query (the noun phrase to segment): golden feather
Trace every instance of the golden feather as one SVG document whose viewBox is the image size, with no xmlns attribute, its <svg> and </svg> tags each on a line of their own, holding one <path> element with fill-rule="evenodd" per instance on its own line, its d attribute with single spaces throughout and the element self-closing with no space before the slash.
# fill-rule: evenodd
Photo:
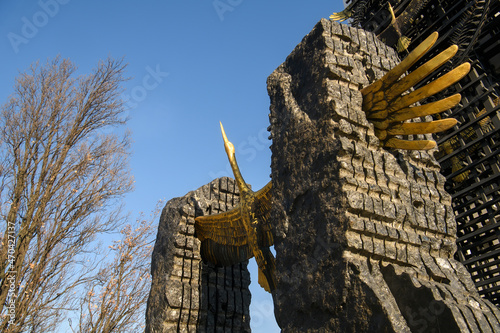
<svg viewBox="0 0 500 333">
<path fill-rule="evenodd" d="M 435 133 L 447 130 L 458 122 L 454 119 L 446 119 L 428 122 L 421 122 L 403 123 L 404 121 L 439 113 L 453 107 L 460 102 L 461 95 L 457 94 L 441 100 L 423 105 L 414 104 L 436 94 L 462 79 L 470 71 L 470 63 L 465 63 L 459 66 L 435 80 L 416 90 L 405 93 L 454 56 L 458 49 L 456 45 L 451 46 L 412 72 L 401 78 L 401 76 L 427 52 L 437 40 L 438 33 L 434 32 L 408 55 L 402 62 L 387 73 L 383 77 L 367 87 L 361 90 L 363 97 L 363 108 L 369 121 L 373 123 L 375 130 L 375 134 L 381 141 L 381 145 L 388 148 L 394 148 L 416 150 L 425 150 L 434 148 L 437 144 L 432 140 L 422 140 L 410 141 L 396 138 L 397 135 L 414 135 Z"/>
</svg>

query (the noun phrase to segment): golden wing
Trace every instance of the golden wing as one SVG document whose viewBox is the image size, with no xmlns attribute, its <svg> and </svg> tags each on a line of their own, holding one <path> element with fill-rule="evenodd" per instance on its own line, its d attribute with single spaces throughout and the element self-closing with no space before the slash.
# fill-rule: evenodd
<svg viewBox="0 0 500 333">
<path fill-rule="evenodd" d="M 205 216 L 200 216 L 195 219 L 195 228 L 197 236 L 201 241 L 208 239 L 223 245 L 240 246 L 247 244 L 247 235 L 241 219 L 239 205 L 236 208 L 222 213 Z"/>
<path fill-rule="evenodd" d="M 258 241 L 259 246 L 263 246 L 268 247 L 274 244 L 273 236 L 271 231 L 272 227 L 270 223 L 271 197 L 272 182 L 269 182 L 261 189 L 255 193 L 254 211 L 255 215 L 259 222 L 259 226 Z"/>
<path fill-rule="evenodd" d="M 383 77 L 369 86 L 361 90 L 363 97 L 363 109 L 367 115 L 367 119 L 373 123 L 375 128 L 375 134 L 381 141 L 382 146 L 390 148 L 408 149 L 413 150 L 430 149 L 436 147 L 436 142 L 432 140 L 417 140 L 413 141 L 398 139 L 395 135 L 409 135 L 434 133 L 446 130 L 454 126 L 458 122 L 451 118 L 428 122 L 421 122 L 403 123 L 403 121 L 424 116 L 440 113 L 458 104 L 461 98 L 460 94 L 456 94 L 447 98 L 428 104 L 417 106 L 412 105 L 445 89 L 463 78 L 470 71 L 470 63 L 464 63 L 432 82 L 410 93 L 403 94 L 414 86 L 454 56 L 458 49 L 456 45 L 450 47 L 401 79 L 399 78 L 431 48 L 438 38 L 438 33 L 434 32 L 423 42 L 418 46 L 398 65 L 391 70 Z"/>
<path fill-rule="evenodd" d="M 200 250 L 203 261 L 208 261 L 216 265 L 221 266 L 228 266 L 236 264 L 244 261 L 254 256 L 248 245 L 238 246 L 225 245 L 217 243 L 210 239 L 206 239 L 202 241 Z"/>
<path fill-rule="evenodd" d="M 229 211 L 217 214 L 206 216 L 200 216 L 195 219 L 195 228 L 197 236 L 202 242 L 200 251 L 203 259 L 217 265 L 226 266 L 232 265 L 248 259 L 254 255 L 247 244 L 247 235 L 242 223 L 239 206 Z"/>
</svg>

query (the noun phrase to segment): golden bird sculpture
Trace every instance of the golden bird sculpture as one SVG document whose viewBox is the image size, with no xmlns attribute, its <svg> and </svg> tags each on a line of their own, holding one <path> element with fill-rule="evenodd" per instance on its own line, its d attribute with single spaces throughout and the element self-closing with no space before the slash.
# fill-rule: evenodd
<svg viewBox="0 0 500 333">
<path fill-rule="evenodd" d="M 401 77 L 413 65 L 433 46 L 438 37 L 438 33 L 434 32 L 419 45 L 402 61 L 377 81 L 361 90 L 363 97 L 363 108 L 369 121 L 373 123 L 376 135 L 380 140 L 382 147 L 412 150 L 427 150 L 436 147 L 436 142 L 432 140 L 404 140 L 396 137 L 402 135 L 415 135 L 436 133 L 447 130 L 456 125 L 457 120 L 452 118 L 443 119 L 427 122 L 405 122 L 411 119 L 437 114 L 453 107 L 459 103 L 462 95 L 456 94 L 434 102 L 422 105 L 415 104 L 441 91 L 454 84 L 464 77 L 470 71 L 470 63 L 464 63 L 419 89 L 405 93 L 454 56 L 459 48 L 454 44 L 410 73 Z"/>
<path fill-rule="evenodd" d="M 382 41 L 388 45 L 397 49 L 398 53 L 407 49 L 411 41 L 409 37 L 405 36 L 405 34 L 418 18 L 422 10 L 428 1 L 422 0 L 411 0 L 402 11 L 400 9 L 400 13 L 396 18 L 393 8 L 390 3 L 387 3 L 391 20 L 388 26 L 376 36 Z M 342 11 L 337 13 L 333 13 L 329 18 L 335 21 L 342 22 L 352 17 L 354 13 L 351 9 L 352 4 Z"/>
<path fill-rule="evenodd" d="M 426 1 L 418 0 L 412 0 L 401 14 L 396 17 L 393 9 L 390 3 L 388 3 L 388 8 L 391 18 L 390 24 L 381 32 L 376 36 L 382 41 L 388 45 L 395 47 L 398 52 L 401 52 L 407 49 L 411 41 L 411 39 L 405 35 L 406 30 L 411 27 L 419 14 Z"/>
<path fill-rule="evenodd" d="M 240 201 L 238 206 L 226 212 L 207 216 L 200 216 L 195 219 L 195 227 L 197 236 L 201 241 L 201 254 L 203 259 L 219 266 L 228 266 L 255 257 L 258 267 L 258 282 L 267 292 L 273 292 L 276 288 L 275 265 L 275 259 L 269 248 L 274 243 L 269 220 L 271 205 L 271 181 L 258 192 L 253 192 L 243 179 L 236 160 L 234 145 L 228 140 L 222 125 L 220 123 L 225 148 L 240 194 Z"/>
</svg>

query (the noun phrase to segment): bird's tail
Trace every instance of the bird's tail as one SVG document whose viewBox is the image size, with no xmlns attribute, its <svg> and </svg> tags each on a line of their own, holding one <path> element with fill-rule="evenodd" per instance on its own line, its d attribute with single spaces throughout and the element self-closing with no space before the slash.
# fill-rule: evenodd
<svg viewBox="0 0 500 333">
<path fill-rule="evenodd" d="M 261 269 L 259 267 L 258 272 L 258 281 L 259 285 L 263 288 L 268 292 L 271 292 L 271 290 L 268 282 L 266 277 Z"/>
<path fill-rule="evenodd" d="M 265 269 L 264 267 L 265 273 L 259 266 L 258 273 L 258 282 L 260 286 L 270 293 L 275 290 L 276 286 L 276 282 L 275 271 L 276 270 L 275 263 L 275 258 L 269 250 L 263 252 L 266 262 Z"/>
</svg>

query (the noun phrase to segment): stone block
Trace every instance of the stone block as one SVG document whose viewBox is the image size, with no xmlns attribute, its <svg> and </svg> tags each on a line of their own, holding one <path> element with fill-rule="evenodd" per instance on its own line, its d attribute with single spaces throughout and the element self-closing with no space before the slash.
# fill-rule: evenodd
<svg viewBox="0 0 500 333">
<path fill-rule="evenodd" d="M 397 251 L 396 242 L 392 241 L 390 241 L 386 239 L 385 242 L 385 256 L 390 259 L 395 260 L 397 259 Z"/>
<path fill-rule="evenodd" d="M 360 234 L 356 232 L 352 232 L 348 231 L 347 233 L 346 231 L 346 237 L 348 246 L 356 250 L 362 250 L 363 248 L 363 242 Z"/>
</svg>

